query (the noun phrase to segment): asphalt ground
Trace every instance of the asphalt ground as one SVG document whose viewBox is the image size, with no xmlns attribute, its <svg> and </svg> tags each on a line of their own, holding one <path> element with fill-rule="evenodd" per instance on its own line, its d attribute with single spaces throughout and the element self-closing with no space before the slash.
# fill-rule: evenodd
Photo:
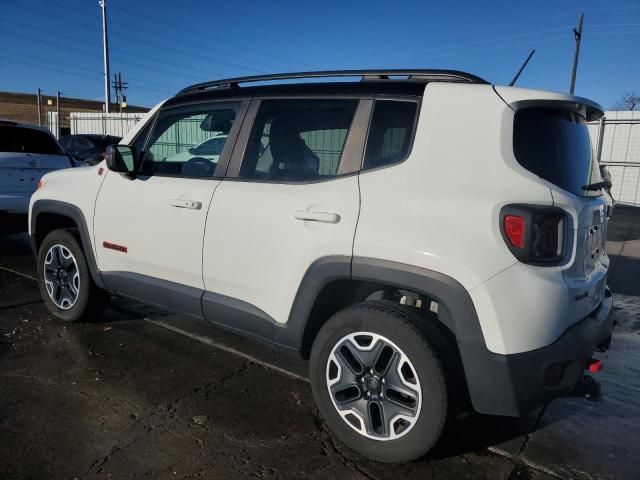
<svg viewBox="0 0 640 480">
<path fill-rule="evenodd" d="M 597 376 L 604 388 L 601 404 L 578 398 L 559 399 L 524 419 L 473 415 L 451 421 L 440 444 L 426 457 L 405 466 L 379 464 L 351 452 L 328 432 L 312 401 L 306 363 L 209 325 L 123 299 L 114 298 L 109 309 L 91 322 L 68 324 L 51 319 L 41 300 L 36 283 L 34 262 L 24 234 L 19 234 L 24 219 L 0 219 L 4 232 L 0 236 L 0 479 L 179 478 L 301 478 L 380 479 L 485 478 L 489 479 L 598 478 L 640 479 L 640 209 L 617 208 L 610 226 L 608 249 L 612 262 L 609 282 L 614 292 L 616 327 L 612 349 L 602 357 L 606 368 Z"/>
</svg>

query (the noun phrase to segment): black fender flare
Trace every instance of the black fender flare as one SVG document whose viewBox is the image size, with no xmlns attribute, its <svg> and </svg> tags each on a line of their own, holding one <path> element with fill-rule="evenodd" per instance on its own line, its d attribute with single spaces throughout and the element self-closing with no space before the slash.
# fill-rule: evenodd
<svg viewBox="0 0 640 480">
<path fill-rule="evenodd" d="M 45 213 L 49 213 L 56 214 L 68 217 L 77 225 L 81 242 L 92 278 L 98 287 L 104 289 L 105 287 L 101 274 L 97 267 L 93 245 L 83 212 L 76 206 L 72 204 L 56 200 L 41 199 L 34 202 L 31 208 L 30 225 L 30 240 L 33 252 L 37 257 L 36 231 L 38 215 Z"/>
<path fill-rule="evenodd" d="M 477 312 L 467 289 L 455 279 L 439 272 L 392 261 L 360 257 L 339 257 L 327 257 L 314 262 L 307 271 L 296 295 L 286 331 L 289 346 L 301 351 L 304 328 L 317 295 L 324 286 L 335 279 L 348 279 L 370 282 L 411 291 L 425 296 L 438 302 L 438 315 L 440 320 L 454 335 L 460 356 L 471 401 L 475 410 L 481 413 L 508 415 L 518 415 L 522 413 L 517 396 L 502 383 L 510 383 L 513 375 L 505 361 L 505 356 L 490 352 L 486 344 Z"/>
</svg>

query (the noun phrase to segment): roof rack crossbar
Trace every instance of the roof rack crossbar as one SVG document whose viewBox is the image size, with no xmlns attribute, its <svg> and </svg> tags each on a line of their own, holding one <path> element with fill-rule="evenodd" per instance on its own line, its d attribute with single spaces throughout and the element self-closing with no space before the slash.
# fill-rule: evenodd
<svg viewBox="0 0 640 480">
<path fill-rule="evenodd" d="M 179 95 L 204 91 L 210 89 L 234 88 L 243 83 L 252 83 L 285 80 L 319 78 L 354 77 L 362 77 L 362 81 L 386 80 L 390 77 L 407 77 L 407 80 L 438 81 L 446 81 L 487 84 L 488 82 L 481 78 L 469 73 L 452 70 L 422 69 L 407 70 L 401 69 L 384 69 L 382 70 L 347 70 L 317 71 L 270 74 L 222 79 L 200 83 L 187 87 L 178 92 Z"/>
</svg>

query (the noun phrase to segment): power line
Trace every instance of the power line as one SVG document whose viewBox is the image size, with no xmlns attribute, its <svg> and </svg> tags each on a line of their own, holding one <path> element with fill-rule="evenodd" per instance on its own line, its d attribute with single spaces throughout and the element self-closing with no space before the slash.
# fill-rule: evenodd
<svg viewBox="0 0 640 480">
<path fill-rule="evenodd" d="M 65 70 L 53 67 L 48 66 L 46 67 L 42 65 L 15 59 L 5 58 L 0 57 L 1 59 L 8 62 L 30 66 L 39 69 L 49 71 L 53 71 L 58 72 L 63 74 L 87 79 L 92 80 L 97 82 L 101 82 L 103 76 L 99 75 L 91 76 L 83 74 L 72 72 Z M 169 93 L 171 94 L 175 92 L 169 92 L 162 90 L 160 90 L 144 86 L 146 87 L 136 87 L 142 90 L 146 90 L 153 91 L 159 93 L 165 94 Z"/>
<path fill-rule="evenodd" d="M 460 51 L 444 53 L 425 57 L 419 56 L 414 56 L 404 59 L 403 62 L 406 62 L 418 57 L 419 61 L 460 55 L 472 55 L 484 53 L 502 49 L 513 48 L 518 46 L 535 45 L 542 43 L 560 40 L 566 40 L 566 36 L 558 36 L 542 39 L 533 40 L 508 44 L 494 46 L 481 49 Z"/>
<path fill-rule="evenodd" d="M 552 32 L 562 31 L 573 27 L 569 26 L 560 27 L 514 35 L 499 37 L 491 39 L 463 43 L 455 45 L 433 48 L 411 52 L 406 55 L 398 57 L 394 55 L 393 59 L 396 60 L 408 59 L 420 54 L 448 50 L 452 50 L 490 43 L 500 42 L 500 41 L 518 38 L 522 38 Z M 386 58 L 392 58 L 391 56 Z"/>
<path fill-rule="evenodd" d="M 7 54 L 20 56 L 43 62 L 49 62 L 52 60 L 46 58 L 23 53 L 18 51 L 11 50 L 0 47 L 0 52 L 3 52 Z M 129 76 L 129 78 L 135 82 L 139 82 L 142 84 L 150 84 L 169 89 L 167 90 L 162 91 L 170 94 L 176 91 L 178 87 L 156 82 L 147 80 L 143 80 Z M 95 69 L 92 69 L 76 65 L 61 62 L 56 59 L 55 61 L 56 65 L 88 72 L 92 74 L 97 74 Z"/>
<path fill-rule="evenodd" d="M 144 44 L 165 50 L 171 50 L 184 56 L 189 56 L 210 62 L 257 73 L 265 73 L 257 69 L 226 61 L 205 56 L 193 54 L 191 52 L 153 43 L 146 40 L 120 33 L 119 37 L 125 38 L 138 44 Z M 95 28 L 93 28 L 58 15 L 46 13 L 19 5 L 14 5 L 0 1 L 1 4 L 37 14 L 49 18 L 54 18 L 60 21 L 95 32 Z M 117 25 L 124 26 L 126 29 L 136 31 L 146 31 L 151 35 L 159 36 L 157 33 L 137 26 L 132 26 L 116 20 L 110 19 L 109 22 L 112 26 Z M 55 3 L 66 9 L 74 11 L 79 10 L 54 2 L 47 3 Z M 173 43 L 185 43 L 184 40 L 174 40 Z M 234 55 L 218 52 L 222 54 L 233 58 Z M 191 47 L 195 46 L 200 49 L 202 45 L 191 44 Z M 251 59 L 250 63 L 255 64 L 256 62 Z M 83 16 L 88 15 L 84 11 Z M 167 37 L 160 36 L 162 39 Z M 185 31 L 183 26 L 182 31 Z"/>
<path fill-rule="evenodd" d="M 290 59 L 251 47 L 248 47 L 236 42 L 232 42 L 225 38 L 214 35 L 209 31 L 205 31 L 200 29 L 194 29 L 190 26 L 190 31 L 195 31 L 229 45 L 238 47 L 249 52 L 254 52 L 261 57 L 266 55 L 278 59 L 290 62 Z M 133 25 L 123 22 L 115 20 L 109 20 L 114 24 L 118 24 L 134 31 L 142 31 L 163 39 L 168 38 L 164 35 L 160 35 L 155 31 L 149 29 L 139 25 Z M 230 54 L 220 50 L 214 50 L 207 46 L 208 49 L 223 55 L 245 61 L 253 64 L 258 63 L 270 67 L 275 65 L 269 64 L 245 57 L 238 56 L 237 54 Z M 168 22 L 164 19 L 154 17 L 153 21 L 170 27 L 184 34 L 185 29 L 185 25 L 179 25 L 174 23 Z M 44 3 L 53 4 L 65 9 L 76 12 L 80 15 L 86 16 L 87 12 L 81 10 L 53 0 L 50 0 Z M 128 12 L 140 17 L 149 18 L 149 12 L 140 12 L 126 8 L 118 5 L 117 11 Z M 177 39 L 173 38 L 174 43 L 180 43 L 201 49 L 202 45 L 183 41 L 185 39 Z"/>
<path fill-rule="evenodd" d="M 151 60 L 153 62 L 159 62 L 165 65 L 169 65 L 209 76 L 215 76 L 222 77 L 223 75 L 217 72 L 192 67 L 172 62 L 167 61 L 163 58 L 155 57 L 147 55 L 136 54 L 124 49 L 111 47 L 111 51 L 116 52 L 120 55 L 123 55 L 136 58 L 136 61 L 143 59 Z M 52 35 L 72 40 L 76 43 L 80 43 L 94 47 L 99 49 L 99 44 L 66 34 L 49 30 L 15 21 L 11 23 L 25 28 L 35 30 Z M 34 39 L 26 36 L 22 33 L 9 32 L 9 33 L 33 39 L 35 41 L 42 41 L 39 39 Z M 96 53 L 84 51 L 86 53 L 95 56 Z M 62 48 L 69 49 L 66 45 L 61 45 Z M 176 73 L 170 71 L 162 70 L 169 73 Z M 195 78 L 201 79 L 201 75 Z M 76 47 L 75 51 L 80 51 Z"/>
<path fill-rule="evenodd" d="M 220 76 L 220 74 L 215 74 L 202 70 L 195 69 L 171 62 L 167 62 L 162 59 L 146 56 L 142 56 L 121 50 L 112 48 L 113 51 L 116 51 L 123 55 L 137 58 L 135 62 L 130 62 L 123 60 L 117 60 L 118 63 L 128 64 L 139 68 L 143 67 L 146 69 L 155 70 L 161 73 L 168 74 L 173 76 L 177 75 L 175 71 L 158 68 L 158 62 L 163 65 L 174 66 L 180 69 L 193 71 L 201 75 L 181 73 L 181 75 L 197 79 L 202 80 L 202 75 L 211 76 Z M 77 53 L 95 58 L 97 53 L 84 50 L 54 41 L 37 38 L 32 37 L 19 32 L 3 31 L 0 30 L 0 34 L 7 34 L 24 38 L 30 41 L 50 45 L 55 45 L 63 49 L 77 52 Z M 150 66 L 146 66 L 140 62 L 140 58 L 151 60 L 154 63 Z M 47 32 L 51 34 L 68 38 L 73 38 L 66 35 L 53 32 Z M 82 43 L 81 39 L 76 41 Z"/>
</svg>

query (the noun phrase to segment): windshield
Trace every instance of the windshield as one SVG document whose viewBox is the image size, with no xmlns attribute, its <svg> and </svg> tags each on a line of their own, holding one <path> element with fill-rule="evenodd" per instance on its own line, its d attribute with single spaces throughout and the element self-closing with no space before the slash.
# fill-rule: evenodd
<svg viewBox="0 0 640 480">
<path fill-rule="evenodd" d="M 527 108 L 516 112 L 514 123 L 514 152 L 517 160 L 525 168 L 543 179 L 572 193 L 581 196 L 600 195 L 601 191 L 586 191 L 582 187 L 602 180 L 593 160 L 590 139 L 585 119 L 576 113 L 568 110 L 545 108 Z"/>
<path fill-rule="evenodd" d="M 58 155 L 64 155 L 60 147 L 53 137 L 45 132 L 34 129 L 12 126 L 0 125 L 0 152 L 24 153 Z"/>
</svg>

